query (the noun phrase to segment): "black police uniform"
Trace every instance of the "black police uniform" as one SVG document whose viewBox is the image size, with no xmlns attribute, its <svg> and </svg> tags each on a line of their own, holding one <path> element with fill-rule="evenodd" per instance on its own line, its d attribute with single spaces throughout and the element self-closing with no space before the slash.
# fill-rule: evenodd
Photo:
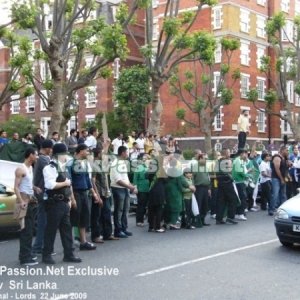
<svg viewBox="0 0 300 300">
<path fill-rule="evenodd" d="M 59 229 L 61 237 L 62 244 L 64 249 L 64 259 L 68 259 L 74 257 L 73 250 L 72 228 L 70 221 L 70 207 L 68 203 L 71 193 L 70 187 L 64 187 L 59 189 L 47 190 L 48 198 L 46 201 L 47 225 L 46 226 L 44 238 L 43 259 L 46 262 L 50 258 L 53 251 L 54 245 L 57 229 Z M 67 177 L 65 172 L 59 172 L 57 177 L 56 182 L 64 182 Z M 57 163 L 51 160 L 50 166 L 57 169 L 58 167 Z"/>
</svg>

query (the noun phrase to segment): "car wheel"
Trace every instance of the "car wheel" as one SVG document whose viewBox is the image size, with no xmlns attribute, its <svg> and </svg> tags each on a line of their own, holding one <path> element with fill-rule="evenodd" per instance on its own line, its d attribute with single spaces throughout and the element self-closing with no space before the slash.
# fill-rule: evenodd
<svg viewBox="0 0 300 300">
<path fill-rule="evenodd" d="M 283 246 L 288 247 L 292 247 L 293 245 L 293 243 L 280 240 L 280 242 Z"/>
</svg>

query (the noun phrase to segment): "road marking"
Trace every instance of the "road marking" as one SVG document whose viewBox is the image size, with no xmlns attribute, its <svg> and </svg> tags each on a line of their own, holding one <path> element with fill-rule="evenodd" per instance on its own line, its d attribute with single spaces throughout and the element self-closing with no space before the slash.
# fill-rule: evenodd
<svg viewBox="0 0 300 300">
<path fill-rule="evenodd" d="M 222 252 L 199 258 L 191 260 L 176 264 L 161 268 L 142 273 L 135 275 L 135 277 L 143 277 L 166 271 L 192 264 L 207 260 L 226 255 L 246 250 L 253 248 L 270 244 L 278 241 L 278 239 L 273 239 L 271 240 L 241 247 Z"/>
</svg>

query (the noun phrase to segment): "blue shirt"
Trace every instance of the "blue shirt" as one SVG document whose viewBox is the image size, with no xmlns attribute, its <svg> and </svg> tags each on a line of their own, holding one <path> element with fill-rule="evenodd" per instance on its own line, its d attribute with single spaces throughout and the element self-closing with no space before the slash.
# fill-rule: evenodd
<svg viewBox="0 0 300 300">
<path fill-rule="evenodd" d="M 72 184 L 73 189 L 76 190 L 88 190 L 92 188 L 91 180 L 89 175 L 89 171 L 88 162 L 85 160 L 81 160 L 71 159 L 67 164 L 67 170 L 69 174 Z"/>
<path fill-rule="evenodd" d="M 0 137 L 0 144 L 5 145 L 3 144 L 8 144 L 8 140 L 9 142 L 8 138 L 6 138 Z"/>
</svg>

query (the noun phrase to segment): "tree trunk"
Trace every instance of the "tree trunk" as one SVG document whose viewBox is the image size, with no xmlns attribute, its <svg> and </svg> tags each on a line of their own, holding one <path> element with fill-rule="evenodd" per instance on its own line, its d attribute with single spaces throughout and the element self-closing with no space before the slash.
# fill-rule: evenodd
<svg viewBox="0 0 300 300">
<path fill-rule="evenodd" d="M 210 156 L 211 155 L 213 151 L 212 150 L 212 144 L 211 133 L 211 129 L 207 128 L 208 129 L 205 129 L 204 133 L 205 141 L 204 139 L 205 151 L 208 156 Z"/>
<path fill-rule="evenodd" d="M 64 138 L 65 134 L 65 130 L 66 129 L 62 130 L 62 125 L 64 118 L 63 114 L 64 110 L 64 104 L 65 96 L 63 91 L 62 82 L 62 81 L 58 82 L 54 82 L 54 90 L 52 96 L 54 100 L 53 102 L 53 106 L 51 107 L 52 111 L 51 122 L 49 128 L 49 137 L 54 131 L 59 132 L 60 135 Z"/>
<path fill-rule="evenodd" d="M 160 135 L 161 119 L 163 108 L 159 95 L 159 89 L 161 85 L 158 81 L 159 80 L 152 79 L 152 112 L 150 120 L 148 127 L 148 133 L 156 135 Z"/>
</svg>

